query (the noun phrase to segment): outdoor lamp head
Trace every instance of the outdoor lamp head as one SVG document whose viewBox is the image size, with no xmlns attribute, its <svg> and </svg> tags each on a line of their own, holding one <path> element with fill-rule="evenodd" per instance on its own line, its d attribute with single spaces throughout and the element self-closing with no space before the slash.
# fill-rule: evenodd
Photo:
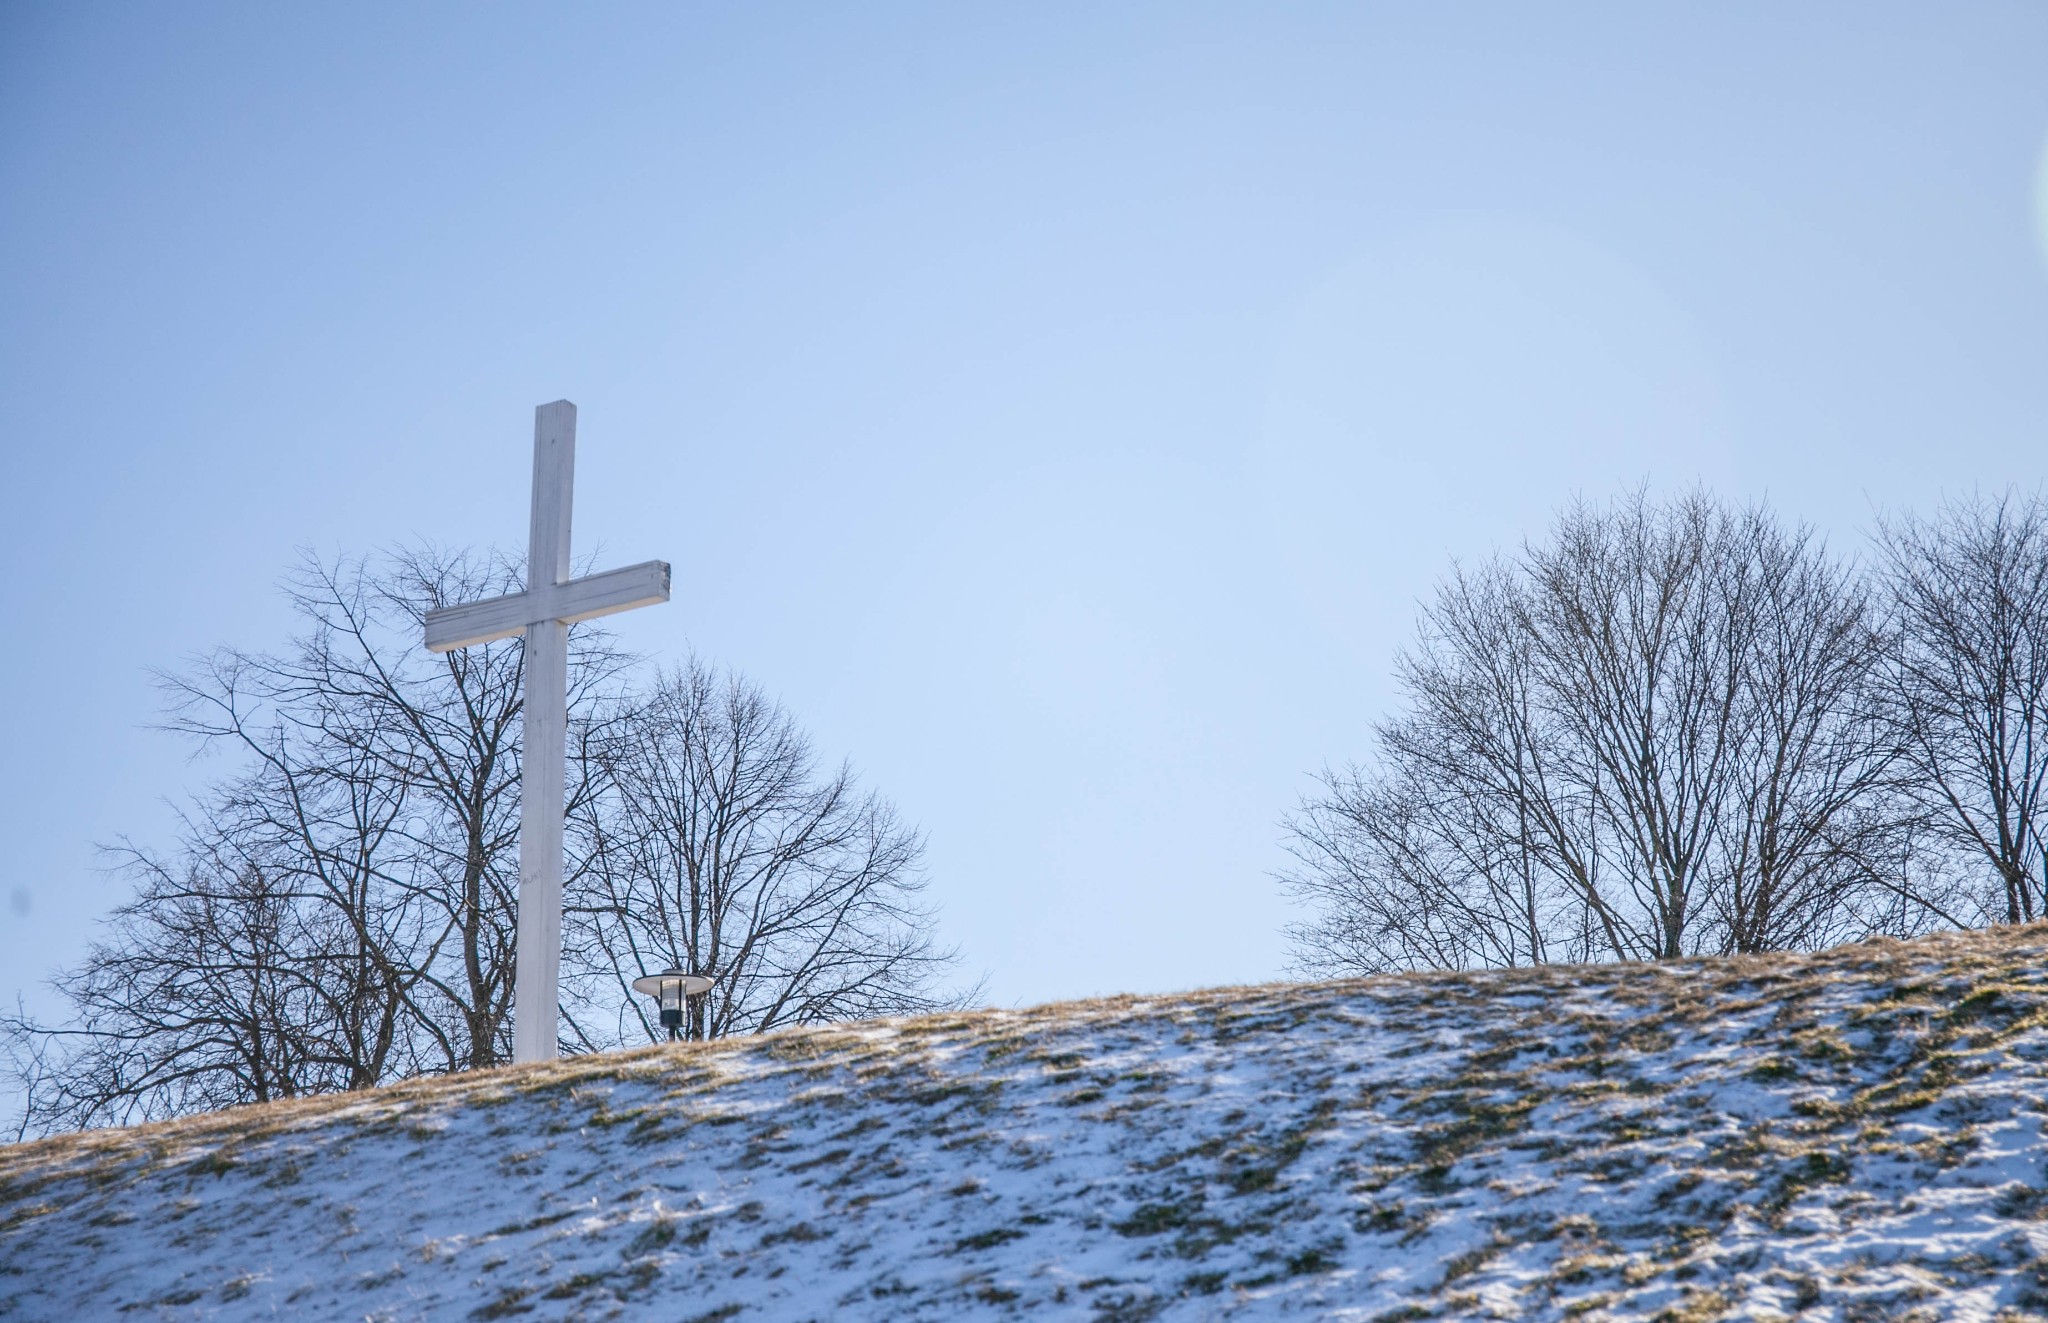
<svg viewBox="0 0 2048 1323">
<path fill-rule="evenodd" d="M 713 981 L 705 976 L 689 974 L 672 966 L 658 975 L 644 976 L 633 981 L 634 990 L 655 999 L 659 1010 L 659 1022 L 672 1039 L 677 1036 L 684 1023 L 684 1012 L 688 998 L 709 990 Z"/>
</svg>

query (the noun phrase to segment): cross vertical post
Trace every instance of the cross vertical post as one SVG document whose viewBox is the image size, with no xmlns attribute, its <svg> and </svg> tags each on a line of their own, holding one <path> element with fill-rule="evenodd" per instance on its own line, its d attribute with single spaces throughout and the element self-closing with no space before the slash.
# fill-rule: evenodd
<svg viewBox="0 0 2048 1323">
<path fill-rule="evenodd" d="M 558 1054 L 559 980 L 562 934 L 563 832 L 566 799 L 567 637 L 569 624 L 670 599 L 670 566 L 656 560 L 572 580 L 570 541 L 576 419 L 576 406 L 565 400 L 537 407 L 527 586 L 524 592 L 430 611 L 425 618 L 425 646 L 436 653 L 524 634 L 519 889 L 516 922 L 513 1053 L 515 1063 L 553 1060 Z"/>
<path fill-rule="evenodd" d="M 557 1054 L 567 730 L 567 625 L 556 618 L 529 623 L 525 634 L 519 888 L 515 956 L 514 1063 L 552 1060 Z M 528 595 L 536 596 L 569 581 L 576 408 L 566 400 L 536 409 L 528 578 Z"/>
</svg>

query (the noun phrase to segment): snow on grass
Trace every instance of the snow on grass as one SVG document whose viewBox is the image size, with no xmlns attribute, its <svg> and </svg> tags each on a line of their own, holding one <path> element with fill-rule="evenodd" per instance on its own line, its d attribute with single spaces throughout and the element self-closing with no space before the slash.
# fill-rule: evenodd
<svg viewBox="0 0 2048 1323">
<path fill-rule="evenodd" d="M 1982 1320 L 2048 1317 L 2048 984 L 2048 928 L 2034 927 L 1780 957 L 1283 985 L 881 1022 L 565 1061 L 0 1148 L 0 1318 L 15 1319 L 976 1319 L 1424 1318 Z"/>
</svg>

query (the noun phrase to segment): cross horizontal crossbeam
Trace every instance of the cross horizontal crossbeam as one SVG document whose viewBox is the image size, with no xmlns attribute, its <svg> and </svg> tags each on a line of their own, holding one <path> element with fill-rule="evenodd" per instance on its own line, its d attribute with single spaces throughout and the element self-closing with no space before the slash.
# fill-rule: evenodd
<svg viewBox="0 0 2048 1323">
<path fill-rule="evenodd" d="M 551 620 L 575 623 L 670 599 L 670 565 L 657 560 L 596 574 L 566 583 L 548 585 L 487 600 L 435 609 L 425 616 L 425 644 L 430 651 L 443 652 L 523 634 L 529 625 Z"/>
</svg>

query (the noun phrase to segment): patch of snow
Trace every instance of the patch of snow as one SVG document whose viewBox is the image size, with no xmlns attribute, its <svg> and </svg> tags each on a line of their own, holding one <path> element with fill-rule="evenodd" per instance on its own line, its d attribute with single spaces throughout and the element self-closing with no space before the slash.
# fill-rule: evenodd
<svg viewBox="0 0 2048 1323">
<path fill-rule="evenodd" d="M 1104 1320 L 1499 1318 L 2015 1319 L 2048 1309 L 2048 991 L 2042 971 L 2048 933 L 2037 927 L 1763 960 L 1531 970 L 1256 988 L 855 1025 L 519 1068 L 0 1149 L 0 1318 L 475 1320 L 495 1318 L 749 1320 L 1077 1317 Z"/>
</svg>

